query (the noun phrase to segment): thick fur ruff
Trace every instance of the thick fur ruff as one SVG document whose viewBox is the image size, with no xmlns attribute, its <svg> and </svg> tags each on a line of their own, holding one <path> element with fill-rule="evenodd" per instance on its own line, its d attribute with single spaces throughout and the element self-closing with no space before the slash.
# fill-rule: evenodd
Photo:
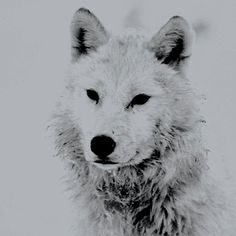
<svg viewBox="0 0 236 236">
<path fill-rule="evenodd" d="M 78 131 L 73 127 L 66 126 L 71 123 L 66 117 L 61 116 L 58 121 L 57 143 L 60 155 L 69 160 L 68 169 L 70 173 L 68 183 L 70 187 L 74 192 L 74 198 L 79 207 L 79 214 L 82 214 L 85 221 L 78 226 L 80 231 L 82 229 L 86 231 L 78 235 L 97 235 L 106 236 L 115 235 L 119 236 L 144 235 L 162 235 L 205 236 L 226 235 L 233 236 L 234 232 L 230 230 L 233 215 L 230 215 L 230 206 L 214 186 L 208 183 L 207 168 L 205 161 L 206 152 L 200 145 L 199 140 L 195 140 L 191 145 L 188 138 L 181 140 L 161 155 L 159 151 L 155 150 L 150 158 L 139 164 L 132 166 L 126 166 L 112 171 L 101 170 L 87 162 L 84 158 L 81 150 Z M 188 135 L 199 136 L 197 134 L 192 133 Z M 180 158 L 177 162 L 172 158 Z M 193 149 L 193 153 L 188 152 Z"/>
<path fill-rule="evenodd" d="M 191 40 L 185 21 L 175 17 L 155 36 L 151 40 L 149 44 L 147 39 L 141 35 L 128 34 L 123 37 L 110 37 L 97 19 L 87 9 L 80 9 L 75 15 L 72 22 L 72 64 L 69 79 L 66 90 L 59 103 L 53 120 L 58 154 L 66 160 L 69 172 L 69 185 L 73 191 L 75 202 L 82 219 L 78 227 L 81 235 L 104 236 L 234 236 L 235 232 L 232 228 L 234 218 L 229 212 L 230 207 L 226 200 L 209 180 L 207 172 L 208 168 L 206 162 L 207 151 L 202 144 L 201 129 L 202 121 L 195 102 L 196 98 L 190 87 L 188 80 L 184 77 L 185 60 L 189 57 Z M 86 149 L 89 130 L 85 132 L 85 122 L 91 122 L 86 129 L 92 128 L 92 120 L 96 120 L 96 127 L 100 125 L 99 120 L 111 120 L 93 104 L 87 98 L 77 97 L 76 87 L 83 88 L 89 86 L 86 77 L 91 76 L 93 81 L 107 76 L 103 82 L 110 85 L 115 84 L 118 91 L 120 84 L 125 84 L 124 89 L 132 85 L 135 76 L 140 89 L 148 83 L 148 77 L 153 77 L 158 88 L 158 99 L 152 101 L 144 108 L 139 107 L 133 113 L 122 110 L 125 114 L 125 118 L 116 117 L 115 121 L 120 130 L 129 128 L 130 136 L 139 136 L 139 140 L 134 138 L 129 144 L 124 133 L 119 133 L 123 140 L 120 145 L 124 144 L 118 154 L 120 162 L 118 168 L 104 169 L 94 164 Z M 139 123 L 135 124 L 130 128 L 127 119 L 134 115 L 135 120 L 140 119 L 140 112 L 148 113 L 151 119 L 147 118 L 143 130 Z M 133 143 L 137 143 L 139 154 L 138 159 L 124 158 L 125 153 L 132 153 Z M 119 106 L 118 102 L 127 95 L 122 94 L 110 107 L 109 115 Z M 93 108 L 86 114 L 87 110 L 77 110 L 78 104 Z M 154 85 L 150 83 L 148 88 L 151 92 Z M 121 80 L 121 76 L 127 76 L 128 80 Z M 168 34 L 174 24 L 174 32 Z M 100 129 L 107 129 L 107 123 Z M 111 121 L 112 130 L 116 128 Z M 90 74 L 95 72 L 96 78 Z M 177 39 L 171 38 L 177 36 L 181 36 Z M 179 43 L 174 50 L 175 43 Z"/>
</svg>

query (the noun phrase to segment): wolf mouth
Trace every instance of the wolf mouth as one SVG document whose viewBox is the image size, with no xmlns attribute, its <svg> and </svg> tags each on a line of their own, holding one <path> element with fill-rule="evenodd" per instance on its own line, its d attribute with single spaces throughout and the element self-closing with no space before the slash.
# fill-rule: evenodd
<svg viewBox="0 0 236 236">
<path fill-rule="evenodd" d="M 107 160 L 98 160 L 94 161 L 95 163 L 107 165 L 105 164 L 117 164 L 119 163 Z"/>
</svg>

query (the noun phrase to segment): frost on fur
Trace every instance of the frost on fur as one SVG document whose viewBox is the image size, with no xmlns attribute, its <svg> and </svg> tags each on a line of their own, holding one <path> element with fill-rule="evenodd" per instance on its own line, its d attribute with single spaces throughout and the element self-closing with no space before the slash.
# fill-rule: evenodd
<svg viewBox="0 0 236 236">
<path fill-rule="evenodd" d="M 122 36 L 110 36 L 95 16 L 86 9 L 80 9 L 74 15 L 71 26 L 72 38 L 72 62 L 65 92 L 61 98 L 54 116 L 54 125 L 56 145 L 59 154 L 69 165 L 69 183 L 74 193 L 75 200 L 84 219 L 78 228 L 84 227 L 86 232 L 80 235 L 116 236 L 199 236 L 234 235 L 226 224 L 230 222 L 230 218 L 225 214 L 227 206 L 215 189 L 208 182 L 207 178 L 206 151 L 202 144 L 200 131 L 202 121 L 196 103 L 196 97 L 191 89 L 188 81 L 183 72 L 187 65 L 184 61 L 191 56 L 192 34 L 191 28 L 182 17 L 173 17 L 153 38 L 147 38 L 139 34 L 132 34 L 128 32 Z M 104 153 L 100 146 L 107 149 L 108 142 L 111 138 L 115 144 L 106 156 L 96 153 Z M 100 137 L 100 141 L 96 144 L 96 148 L 91 148 L 93 137 Z"/>
</svg>

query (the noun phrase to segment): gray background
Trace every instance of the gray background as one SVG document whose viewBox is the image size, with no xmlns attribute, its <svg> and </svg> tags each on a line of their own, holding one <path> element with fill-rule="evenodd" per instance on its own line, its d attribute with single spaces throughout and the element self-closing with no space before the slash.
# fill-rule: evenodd
<svg viewBox="0 0 236 236">
<path fill-rule="evenodd" d="M 207 99 L 203 102 L 202 113 L 207 121 L 204 130 L 207 145 L 210 150 L 209 157 L 209 163 L 212 176 L 227 187 L 227 191 L 235 193 L 236 171 L 235 149 L 236 131 L 235 125 L 236 115 L 235 101 L 236 97 L 236 71 L 235 59 L 236 51 L 236 4 L 235 0 L 220 1 L 212 0 L 159 1 L 155 0 L 149 1 L 126 0 L 114 1 L 69 1 L 1 0 L 0 5 L 0 235 L 9 236 L 36 236 L 49 235 L 66 236 L 73 235 L 74 210 L 69 199 L 70 194 L 66 192 L 62 177 L 64 173 L 63 164 L 55 157 L 51 141 L 47 135 L 46 129 L 54 103 L 62 88 L 66 67 L 69 61 L 69 25 L 72 15 L 79 7 L 84 6 L 92 10 L 109 30 L 117 32 L 121 29 L 128 12 L 137 13 L 143 26 L 154 33 L 172 16 L 177 14 L 182 15 L 191 22 L 197 24 L 201 34 L 197 39 L 189 72 L 193 85 L 199 94 L 204 94 Z M 128 16 L 129 23 L 136 20 Z"/>
</svg>

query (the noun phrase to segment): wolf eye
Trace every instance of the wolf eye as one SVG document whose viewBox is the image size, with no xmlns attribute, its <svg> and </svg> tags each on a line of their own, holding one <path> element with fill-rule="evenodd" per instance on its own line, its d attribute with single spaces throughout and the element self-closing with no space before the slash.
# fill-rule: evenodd
<svg viewBox="0 0 236 236">
<path fill-rule="evenodd" d="M 150 98 L 150 96 L 145 94 L 138 94 L 140 95 L 136 95 L 132 100 L 127 107 L 127 108 L 132 107 L 135 105 L 142 105 L 146 103 Z"/>
<path fill-rule="evenodd" d="M 99 101 L 99 95 L 98 94 L 95 90 L 89 89 L 87 91 L 87 96 L 92 100 L 96 102 L 96 105 Z"/>
</svg>

